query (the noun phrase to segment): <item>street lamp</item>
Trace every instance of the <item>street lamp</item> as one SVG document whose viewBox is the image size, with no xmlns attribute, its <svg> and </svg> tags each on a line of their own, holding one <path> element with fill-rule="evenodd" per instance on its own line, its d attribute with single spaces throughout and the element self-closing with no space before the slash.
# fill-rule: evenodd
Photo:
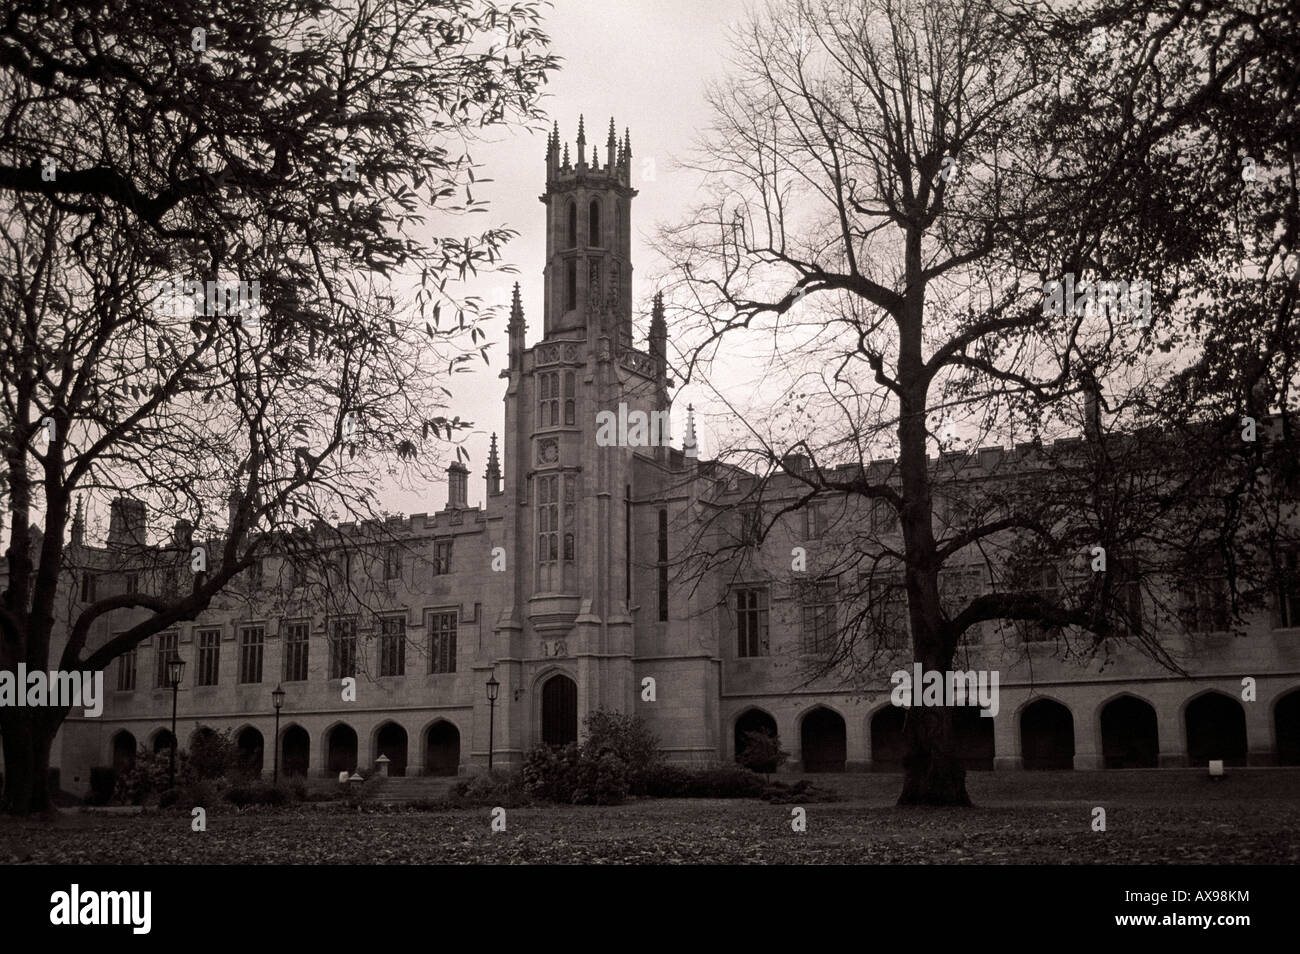
<svg viewBox="0 0 1300 954">
<path fill-rule="evenodd" d="M 489 750 L 489 774 L 492 770 L 494 753 L 494 724 L 495 704 L 498 697 L 500 684 L 493 674 L 486 683 L 487 695 L 490 705 Z"/>
<path fill-rule="evenodd" d="M 173 690 L 173 704 L 171 726 L 171 741 L 169 763 L 169 789 L 174 788 L 176 749 L 177 745 L 176 726 L 178 689 L 183 677 L 184 670 L 186 663 L 179 655 L 172 655 L 167 662 L 168 679 Z"/>
<path fill-rule="evenodd" d="M 274 754 L 274 763 L 273 784 L 278 785 L 278 767 L 280 747 L 279 730 L 279 722 L 280 710 L 284 701 L 285 693 L 281 686 L 277 685 L 276 689 L 272 692 L 273 703 L 275 711 Z"/>
</svg>

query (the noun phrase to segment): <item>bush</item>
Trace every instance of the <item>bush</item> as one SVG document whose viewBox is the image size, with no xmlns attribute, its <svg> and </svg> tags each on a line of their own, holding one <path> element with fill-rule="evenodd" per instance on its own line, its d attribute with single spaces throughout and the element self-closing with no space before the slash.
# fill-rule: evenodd
<svg viewBox="0 0 1300 954">
<path fill-rule="evenodd" d="M 539 746 L 527 754 L 522 769 L 522 777 L 525 790 L 531 795 L 542 800 L 567 804 L 572 802 L 573 793 L 578 783 L 577 775 L 580 750 L 576 744 L 571 743 L 564 746 Z"/>
<path fill-rule="evenodd" d="M 158 807 L 163 809 L 171 807 L 177 803 L 180 799 L 181 793 L 178 789 L 173 788 L 162 792 L 159 797 Z"/>
<path fill-rule="evenodd" d="M 113 798 L 117 783 L 117 773 L 113 767 L 91 767 L 90 772 L 90 793 L 87 799 L 88 804 L 98 806 L 108 805 Z"/>
<path fill-rule="evenodd" d="M 133 767 L 117 776 L 114 798 L 120 803 L 130 805 L 143 805 L 154 796 L 169 788 L 168 782 L 169 770 L 169 753 L 166 749 L 156 754 L 142 748 L 137 754 Z M 176 777 L 177 787 L 182 787 L 191 781 L 186 753 L 178 751 L 176 762 Z"/>
<path fill-rule="evenodd" d="M 452 786 L 442 807 L 470 808 L 475 807 L 516 807 L 533 803 L 529 791 L 525 788 L 523 772 L 510 773 L 500 770 L 459 780 Z"/>
<path fill-rule="evenodd" d="M 219 732 L 205 725 L 199 725 L 192 738 L 190 749 L 188 754 L 189 764 L 195 777 L 199 779 L 216 779 L 235 775 L 238 768 L 238 748 L 232 738 L 230 728 Z"/>
<path fill-rule="evenodd" d="M 756 772 L 768 773 L 775 772 L 779 766 L 787 760 L 789 756 L 780 746 L 779 738 L 764 731 L 753 730 L 745 733 L 745 744 L 735 760 L 743 766 Z"/>
<path fill-rule="evenodd" d="M 818 787 L 806 779 L 801 779 L 790 786 L 780 782 L 770 782 L 762 796 L 764 800 L 774 804 L 802 804 L 840 801 L 840 796 L 835 791 Z"/>
<path fill-rule="evenodd" d="M 767 786 L 763 778 L 751 770 L 740 766 L 726 765 L 691 773 L 691 779 L 685 797 L 711 798 L 756 798 L 762 796 Z"/>
<path fill-rule="evenodd" d="M 574 804 L 616 805 L 623 802 L 629 791 L 629 770 L 627 764 L 612 752 L 607 751 L 598 756 L 584 756 L 580 758 L 575 777 L 575 785 L 571 799 Z"/>
<path fill-rule="evenodd" d="M 286 804 L 290 800 L 288 794 L 284 789 L 268 785 L 241 785 L 232 787 L 225 795 L 225 799 L 237 807 L 242 808 L 252 805 L 263 805 L 278 806 Z"/>
<path fill-rule="evenodd" d="M 582 761 L 595 766 L 607 755 L 615 756 L 623 765 L 630 795 L 647 795 L 648 776 L 662 763 L 658 739 L 638 716 L 603 710 L 592 712 L 584 721 L 586 733 L 580 757 Z"/>
</svg>

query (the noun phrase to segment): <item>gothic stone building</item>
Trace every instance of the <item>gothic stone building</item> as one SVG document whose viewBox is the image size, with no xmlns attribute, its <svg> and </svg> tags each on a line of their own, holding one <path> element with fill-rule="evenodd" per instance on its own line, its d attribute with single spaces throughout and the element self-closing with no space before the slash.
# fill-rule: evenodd
<svg viewBox="0 0 1300 954">
<path fill-rule="evenodd" d="M 369 775 L 382 755 L 390 775 L 467 773 L 487 766 L 490 725 L 495 764 L 516 765 L 531 746 L 577 739 L 584 716 L 603 706 L 645 718 L 672 760 L 701 763 L 730 760 L 750 728 L 776 731 L 794 766 L 809 770 L 898 769 L 904 711 L 890 704 L 889 673 L 910 661 L 904 638 L 870 681 L 854 686 L 806 677 L 808 659 L 825 650 L 839 612 L 833 589 L 792 587 L 780 579 L 795 545 L 813 552 L 826 529 L 826 508 L 813 507 L 777 524 L 742 573 L 717 571 L 696 584 L 668 572 L 702 508 L 744 497 L 748 477 L 695 458 L 689 429 L 683 451 L 660 442 L 633 447 L 594 439 L 601 411 L 656 412 L 670 407 L 664 308 L 655 301 L 645 350 L 633 344 L 630 139 L 617 140 L 611 123 L 603 165 L 579 128 L 575 162 L 553 133 L 546 156 L 546 264 L 541 339 L 529 348 L 517 286 L 508 326 L 504 437 L 487 462 L 485 507 L 467 506 L 467 469 L 453 463 L 443 510 L 337 529 L 354 546 L 324 590 L 274 554 L 198 618 L 154 638 L 108 668 L 102 717 L 70 716 L 54 752 L 65 789 L 86 791 L 91 766 L 128 764 L 139 746 L 157 749 L 168 744 L 172 701 L 165 660 L 177 653 L 187 662 L 176 719 L 182 748 L 200 725 L 232 730 L 249 765 L 271 772 L 275 686 L 285 690 L 278 741 L 281 771 L 323 778 L 354 769 Z M 957 725 L 963 754 L 972 769 L 1180 766 L 1220 757 L 1232 764 L 1300 763 L 1300 591 L 1283 590 L 1243 636 L 1226 635 L 1220 581 L 1208 577 L 1204 592 L 1189 594 L 1188 635 L 1170 638 L 1194 675 L 1181 678 L 1120 646 L 1103 667 L 1063 661 L 1054 641 L 1026 629 L 1017 641 L 991 625 L 968 639 L 963 667 L 1001 671 L 1001 702 L 995 719 L 964 709 Z M 134 570 L 126 553 L 184 551 L 190 529 L 178 525 L 172 545 L 149 546 L 143 505 L 119 499 L 104 547 L 88 546 L 80 521 L 74 526 L 69 607 L 133 587 L 157 585 L 156 574 Z M 1031 459 L 1032 446 L 971 454 L 963 480 Z M 101 619 L 92 638 L 104 640 L 133 621 L 123 612 Z M 988 584 L 977 565 L 952 577 L 968 593 Z M 1257 701 L 1242 702 L 1242 676 L 1257 679 Z M 491 676 L 501 686 L 493 708 L 484 687 Z M 355 699 L 344 699 L 346 676 L 356 678 Z"/>
</svg>

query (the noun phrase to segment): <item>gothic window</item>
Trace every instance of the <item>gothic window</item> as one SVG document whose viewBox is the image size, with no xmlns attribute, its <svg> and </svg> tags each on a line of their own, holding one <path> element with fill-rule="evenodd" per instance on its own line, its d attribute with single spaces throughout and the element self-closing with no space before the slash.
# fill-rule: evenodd
<svg viewBox="0 0 1300 954">
<path fill-rule="evenodd" d="M 577 211 L 576 204 L 570 200 L 568 207 L 568 247 L 572 248 L 576 247 L 578 243 L 577 234 Z"/>
<path fill-rule="evenodd" d="M 308 675 L 309 628 L 306 622 L 296 622 L 287 625 L 285 640 L 284 680 L 289 682 L 298 681 L 306 681 Z"/>
<path fill-rule="evenodd" d="M 571 310 L 576 308 L 576 291 L 577 285 L 576 264 L 576 260 L 570 260 L 565 263 L 566 270 L 565 279 L 565 310 Z"/>
<path fill-rule="evenodd" d="M 199 630 L 198 637 L 198 669 L 196 684 L 200 686 L 214 686 L 218 684 L 219 678 L 219 667 L 221 630 L 216 629 Z"/>
<path fill-rule="evenodd" d="M 168 661 L 179 656 L 177 645 L 178 641 L 178 633 L 162 633 L 157 637 L 156 648 L 156 688 L 170 688 L 168 672 Z"/>
<path fill-rule="evenodd" d="M 403 676 L 405 672 L 405 617 L 386 617 L 381 620 L 381 631 L 379 645 L 379 676 Z"/>
<path fill-rule="evenodd" d="M 741 588 L 734 591 L 738 648 L 737 655 L 742 658 L 764 656 L 768 654 L 768 590 L 764 587 L 758 588 Z"/>
<path fill-rule="evenodd" d="M 574 398 L 575 382 L 575 374 L 571 370 L 564 373 L 564 421 L 565 425 L 571 426 L 575 424 L 575 402 Z"/>
<path fill-rule="evenodd" d="M 593 199 L 590 204 L 589 209 L 588 238 L 588 245 L 598 247 L 603 245 L 600 234 L 600 207 L 599 200 Z"/>
<path fill-rule="evenodd" d="M 538 563 L 546 563 L 556 561 L 558 553 L 558 476 L 544 476 L 538 478 Z"/>
<path fill-rule="evenodd" d="M 837 626 L 838 583 L 832 580 L 815 582 L 804 587 L 801 594 L 802 626 L 802 649 L 806 653 L 823 655 L 831 652 L 835 645 Z"/>
<path fill-rule="evenodd" d="M 453 541 L 449 539 L 436 542 L 435 547 L 434 575 L 444 575 L 450 573 Z"/>
<path fill-rule="evenodd" d="M 82 602 L 94 602 L 96 599 L 96 577 L 93 573 L 85 572 L 82 578 L 82 591 L 81 598 Z"/>
<path fill-rule="evenodd" d="M 264 640 L 264 629 L 260 627 L 243 627 L 240 634 L 240 651 L 239 682 L 245 684 L 262 683 L 262 675 Z"/>
<path fill-rule="evenodd" d="M 356 676 L 356 623 L 354 619 L 336 619 L 333 624 L 333 632 L 331 638 L 331 651 L 329 671 L 330 680 Z"/>
<path fill-rule="evenodd" d="M 384 580 L 395 580 L 401 578 L 401 560 L 399 548 L 396 546 L 390 546 L 386 548 L 384 562 Z"/>
<path fill-rule="evenodd" d="M 136 687 L 137 657 L 136 649 L 132 648 L 119 657 L 117 691 L 134 691 Z"/>
<path fill-rule="evenodd" d="M 547 427 L 559 424 L 560 380 L 558 372 L 550 372 L 539 375 L 539 408 L 538 427 Z"/>
<path fill-rule="evenodd" d="M 429 615 L 430 643 L 430 674 L 454 673 L 456 669 L 456 641 L 457 621 L 455 612 L 444 612 Z"/>
</svg>

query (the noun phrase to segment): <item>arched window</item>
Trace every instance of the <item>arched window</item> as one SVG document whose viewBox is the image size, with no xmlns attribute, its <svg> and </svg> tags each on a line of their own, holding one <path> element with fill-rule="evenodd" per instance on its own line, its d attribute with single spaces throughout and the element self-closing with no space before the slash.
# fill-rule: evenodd
<svg viewBox="0 0 1300 954">
<path fill-rule="evenodd" d="M 577 234 L 577 213 L 576 204 L 571 201 L 568 205 L 568 247 L 572 248 L 576 247 L 578 243 Z"/>
<path fill-rule="evenodd" d="M 575 424 L 575 402 L 574 398 L 575 380 L 574 372 L 568 370 L 564 377 L 564 421 L 565 425 L 571 426 Z"/>
<path fill-rule="evenodd" d="M 546 563 L 555 561 L 557 557 L 558 509 L 558 489 L 556 476 L 544 476 L 538 478 L 537 510 L 538 524 L 538 563 Z"/>
<path fill-rule="evenodd" d="M 593 199 L 589 206 L 588 241 L 588 246 L 602 246 L 600 230 L 600 209 L 599 200 Z"/>
<path fill-rule="evenodd" d="M 565 292 L 565 310 L 571 310 L 576 308 L 576 290 L 577 286 L 576 273 L 576 261 L 571 260 L 566 263 Z"/>
<path fill-rule="evenodd" d="M 539 406 L 538 427 L 554 426 L 558 423 L 559 393 L 559 377 L 557 372 L 550 372 L 539 375 Z"/>
</svg>

